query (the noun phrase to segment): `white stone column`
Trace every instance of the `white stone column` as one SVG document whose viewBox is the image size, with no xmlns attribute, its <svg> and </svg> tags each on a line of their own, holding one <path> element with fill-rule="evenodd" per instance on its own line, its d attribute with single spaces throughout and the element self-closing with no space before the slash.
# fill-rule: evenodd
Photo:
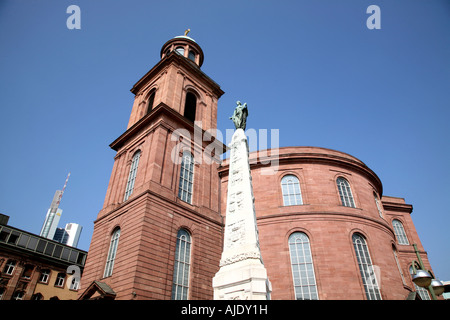
<svg viewBox="0 0 450 320">
<path fill-rule="evenodd" d="M 237 129 L 232 138 L 230 145 L 231 151 L 229 167 L 229 175 L 225 224 L 224 245 L 220 265 L 220 269 L 213 279 L 214 300 L 266 300 L 270 299 L 271 286 L 261 256 L 258 237 L 251 176 L 249 162 L 247 137 L 242 129 Z"/>
</svg>

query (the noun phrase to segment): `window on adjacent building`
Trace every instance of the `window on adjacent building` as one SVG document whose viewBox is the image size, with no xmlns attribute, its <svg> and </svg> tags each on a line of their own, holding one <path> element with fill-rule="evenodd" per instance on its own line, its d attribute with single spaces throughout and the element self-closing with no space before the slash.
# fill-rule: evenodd
<svg viewBox="0 0 450 320">
<path fill-rule="evenodd" d="M 289 249 L 291 261 L 291 266 L 296 300 L 318 300 L 318 295 L 313 264 L 309 238 L 305 233 L 299 232 L 292 233 L 289 238 Z"/>
<path fill-rule="evenodd" d="M 24 267 L 22 274 L 22 277 L 25 279 L 30 279 L 33 271 L 34 270 L 34 266 L 29 264 L 26 264 Z"/>
<path fill-rule="evenodd" d="M 394 230 L 395 235 L 397 239 L 398 244 L 405 245 L 409 245 L 409 242 L 404 228 L 402 223 L 399 220 L 395 219 L 392 222 L 392 223 Z"/>
<path fill-rule="evenodd" d="M 104 277 L 108 277 L 112 275 L 115 260 L 119 241 L 120 233 L 120 228 L 116 228 L 112 234 L 111 237 L 110 245 L 107 258 L 106 264 L 105 266 Z"/>
<path fill-rule="evenodd" d="M 422 300 L 431 300 L 430 296 L 428 292 L 425 288 L 417 286 L 413 281 L 413 284 L 415 288 L 416 291 L 419 295 Z M 411 276 L 414 274 L 412 266 L 410 266 L 409 271 Z"/>
<path fill-rule="evenodd" d="M 282 178 L 281 183 L 282 192 L 283 198 L 283 202 L 284 206 L 297 205 L 301 205 L 302 203 L 302 198 L 299 180 L 296 176 L 292 175 L 287 175 Z"/>
<path fill-rule="evenodd" d="M 4 269 L 4 273 L 8 275 L 12 275 L 15 269 L 16 263 L 16 261 L 12 260 L 8 260 L 6 264 Z"/>
<path fill-rule="evenodd" d="M 196 112 L 197 101 L 197 98 L 195 94 L 191 92 L 188 92 L 186 95 L 185 105 L 184 112 L 184 117 L 185 117 L 192 122 L 196 121 L 195 120 Z"/>
<path fill-rule="evenodd" d="M 79 288 L 80 281 L 79 277 L 74 277 L 76 276 L 72 277 L 72 279 L 69 289 L 72 290 L 78 290 Z"/>
<path fill-rule="evenodd" d="M 46 269 L 42 270 L 39 278 L 39 282 L 44 283 L 48 283 L 49 278 L 50 274 L 50 270 L 49 269 Z"/>
<path fill-rule="evenodd" d="M 374 269 L 366 242 L 363 236 L 355 232 L 352 237 L 353 244 L 357 259 L 360 272 L 361 275 L 366 296 L 368 300 L 381 300 L 381 296 Z"/>
<path fill-rule="evenodd" d="M 187 151 L 183 152 L 181 167 L 180 172 L 179 186 L 178 197 L 182 200 L 188 203 L 192 204 L 192 196 L 194 169 L 194 159 L 191 153 Z"/>
<path fill-rule="evenodd" d="M 132 159 L 131 165 L 127 182 L 125 195 L 124 197 L 124 201 L 126 201 L 132 193 L 133 192 L 136 176 L 137 171 L 141 152 L 139 149 L 134 155 Z"/>
<path fill-rule="evenodd" d="M 34 294 L 33 294 L 30 300 L 44 300 L 44 298 L 42 294 L 40 293 L 36 293 Z"/>
<path fill-rule="evenodd" d="M 190 268 L 191 235 L 184 229 L 180 229 L 178 232 L 175 252 L 174 271 L 173 279 L 172 294 L 172 300 L 184 300 L 188 299 L 189 280 Z"/>
<path fill-rule="evenodd" d="M 344 178 L 343 177 L 339 177 L 336 181 L 342 205 L 345 206 L 355 208 L 355 205 L 352 193 L 349 182 Z"/>
<path fill-rule="evenodd" d="M 23 300 L 24 295 L 24 291 L 18 291 L 14 292 L 13 297 L 12 295 L 12 300 Z"/>
<path fill-rule="evenodd" d="M 55 285 L 57 287 L 62 287 L 64 286 L 64 282 L 65 280 L 66 274 L 62 272 L 58 273 L 54 286 Z"/>
</svg>

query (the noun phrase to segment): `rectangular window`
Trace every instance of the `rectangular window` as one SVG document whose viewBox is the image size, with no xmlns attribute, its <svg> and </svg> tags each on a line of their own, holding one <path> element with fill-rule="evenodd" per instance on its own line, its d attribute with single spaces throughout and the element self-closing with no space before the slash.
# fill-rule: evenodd
<svg viewBox="0 0 450 320">
<path fill-rule="evenodd" d="M 0 233 L 0 241 L 2 242 L 6 242 L 8 237 L 10 234 L 11 230 L 7 228 L 2 228 L 1 232 Z"/>
<path fill-rule="evenodd" d="M 33 252 L 36 248 L 36 246 L 38 242 L 38 238 L 34 237 L 30 237 L 29 241 L 27 245 L 27 249 L 33 250 Z"/>
<path fill-rule="evenodd" d="M 13 230 L 7 242 L 9 243 L 7 244 L 16 244 L 19 238 L 20 234 L 19 232 Z"/>
<path fill-rule="evenodd" d="M 27 244 L 30 238 L 31 237 L 25 234 L 22 234 L 19 240 L 17 245 L 22 247 L 26 247 Z"/>
<path fill-rule="evenodd" d="M 5 266 L 4 271 L 4 273 L 8 275 L 12 275 L 14 271 L 16 263 L 16 261 L 10 260 L 9 260 Z"/>
<path fill-rule="evenodd" d="M 50 274 L 50 270 L 46 269 L 44 270 L 42 270 L 40 275 L 39 282 L 47 284 L 49 279 Z"/>
<path fill-rule="evenodd" d="M 58 273 L 55 283 L 56 288 L 57 287 L 61 287 L 61 289 L 64 285 L 65 275 L 66 277 L 65 273 Z"/>
</svg>

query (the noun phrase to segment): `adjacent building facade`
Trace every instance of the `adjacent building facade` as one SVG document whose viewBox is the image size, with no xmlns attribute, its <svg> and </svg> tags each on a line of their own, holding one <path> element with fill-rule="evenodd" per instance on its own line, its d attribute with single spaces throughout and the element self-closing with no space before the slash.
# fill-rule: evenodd
<svg viewBox="0 0 450 320">
<path fill-rule="evenodd" d="M 7 225 L 8 219 L 6 215 L 0 215 L 4 218 L 0 222 L 0 300 L 64 300 L 77 299 L 80 279 L 88 252 L 64 245 L 52 240 Z"/>
<path fill-rule="evenodd" d="M 227 148 L 219 141 L 215 140 L 212 133 L 217 125 L 217 102 L 224 91 L 200 69 L 204 56 L 201 47 L 190 37 L 180 36 L 167 41 L 161 49 L 161 60 L 136 83 L 131 90 L 135 99 L 126 131 L 109 146 L 117 151 L 103 207 L 94 223 L 94 231 L 82 279 L 79 299 L 213 299 L 212 279 L 218 270 L 222 249 L 228 178 L 228 160 L 221 162 L 220 157 Z M 360 160 L 342 152 L 316 147 L 290 147 L 249 154 L 261 253 L 272 285 L 272 299 L 403 299 L 416 290 L 408 271 L 415 256 L 412 244 L 417 243 L 425 265 L 431 268 L 411 218 L 412 207 L 400 198 L 385 196 L 379 177 Z M 266 159 L 275 156 L 279 165 L 273 167 Z M 424 300 L 428 293 L 422 292 Z"/>
</svg>

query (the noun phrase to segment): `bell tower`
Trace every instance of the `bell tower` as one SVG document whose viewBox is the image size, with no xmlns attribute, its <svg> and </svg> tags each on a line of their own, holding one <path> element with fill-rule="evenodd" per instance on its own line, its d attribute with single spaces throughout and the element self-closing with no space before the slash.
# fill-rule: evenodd
<svg viewBox="0 0 450 320">
<path fill-rule="evenodd" d="M 201 70 L 204 58 L 202 48 L 186 34 L 169 40 L 161 48 L 161 60 L 139 80 L 134 85 L 131 90 L 135 97 L 126 131 L 109 145 L 116 153 L 112 171 L 103 206 L 94 222 L 94 230 L 81 284 L 80 299 L 213 299 L 211 279 L 218 270 L 222 247 L 222 231 L 223 225 L 219 205 L 219 183 L 218 168 L 221 155 L 227 148 L 210 133 L 217 127 L 217 103 L 223 92 L 219 86 Z"/>
</svg>

